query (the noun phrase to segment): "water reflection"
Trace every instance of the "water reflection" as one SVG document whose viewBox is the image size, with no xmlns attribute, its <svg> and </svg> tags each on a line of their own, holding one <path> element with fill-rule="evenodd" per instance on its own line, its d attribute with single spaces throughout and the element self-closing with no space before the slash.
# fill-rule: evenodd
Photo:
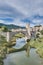
<svg viewBox="0 0 43 65">
<path fill-rule="evenodd" d="M 26 56 L 29 57 L 30 53 L 30 47 L 31 46 L 27 47 L 26 52 Z"/>
<path fill-rule="evenodd" d="M 18 49 L 19 49 L 23 47 L 26 43 L 25 39 L 23 38 L 18 38 L 16 41 L 16 45 L 12 47 Z"/>
<path fill-rule="evenodd" d="M 10 54 L 6 57 L 8 58 L 4 60 L 4 65 L 43 65 L 41 62 L 41 61 L 40 57 L 36 54 L 35 49 L 31 49 L 30 52 L 30 56 L 28 57 L 26 56 L 26 52 L 24 51 L 19 52 Z"/>
<path fill-rule="evenodd" d="M 43 65 L 41 62 L 41 58 L 37 55 L 39 54 L 36 54 L 35 49 L 32 48 L 30 51 L 30 47 L 29 42 L 26 47 L 26 50 L 24 51 L 22 51 L 14 53 L 8 54 L 6 59 L 4 61 L 4 65 Z M 21 42 L 21 40 L 17 41 L 21 43 L 16 43 L 18 44 L 22 44 L 15 47 L 17 48 L 18 47 L 19 49 L 21 45 L 26 43 L 24 42 L 25 43 Z M 27 57 L 28 56 L 30 57 Z"/>
</svg>

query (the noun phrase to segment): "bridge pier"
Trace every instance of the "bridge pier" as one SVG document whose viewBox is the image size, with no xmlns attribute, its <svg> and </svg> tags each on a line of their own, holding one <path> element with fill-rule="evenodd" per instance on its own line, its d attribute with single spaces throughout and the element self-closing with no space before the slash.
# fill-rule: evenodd
<svg viewBox="0 0 43 65">
<path fill-rule="evenodd" d="M 10 40 L 10 32 L 7 32 L 7 37 L 6 35 L 7 41 L 8 43 Z"/>
</svg>

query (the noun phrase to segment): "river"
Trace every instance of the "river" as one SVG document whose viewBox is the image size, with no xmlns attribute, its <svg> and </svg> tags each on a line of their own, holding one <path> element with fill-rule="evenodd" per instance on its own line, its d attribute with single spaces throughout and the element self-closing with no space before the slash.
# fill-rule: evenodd
<svg viewBox="0 0 43 65">
<path fill-rule="evenodd" d="M 26 51 L 22 51 L 14 53 L 8 54 L 6 59 L 4 61 L 4 65 L 43 65 L 43 59 L 39 57 L 39 56 L 35 51 L 35 49 L 31 48 L 30 51 L 28 58 L 27 55 Z M 21 39 L 17 39 L 16 44 L 17 42 L 16 46 L 13 47 L 15 48 L 20 48 L 24 45 L 26 44 L 24 39 L 23 38 Z"/>
</svg>

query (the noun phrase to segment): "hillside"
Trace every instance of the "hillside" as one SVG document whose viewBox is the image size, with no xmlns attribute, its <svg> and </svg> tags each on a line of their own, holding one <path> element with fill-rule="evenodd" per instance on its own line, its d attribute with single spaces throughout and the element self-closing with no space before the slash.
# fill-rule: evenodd
<svg viewBox="0 0 43 65">
<path fill-rule="evenodd" d="M 26 27 L 23 27 L 11 24 L 10 25 L 6 24 L 0 23 L 0 27 L 3 26 L 5 26 L 9 29 L 15 29 L 22 28 L 22 29 Z"/>
</svg>

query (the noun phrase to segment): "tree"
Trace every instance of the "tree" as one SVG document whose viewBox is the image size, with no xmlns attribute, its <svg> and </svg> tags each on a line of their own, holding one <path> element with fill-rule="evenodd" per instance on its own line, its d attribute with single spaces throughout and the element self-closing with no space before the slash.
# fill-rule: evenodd
<svg viewBox="0 0 43 65">
<path fill-rule="evenodd" d="M 7 50 L 7 45 L 6 47 L 5 42 L 7 44 L 6 38 L 4 36 L 0 35 L 0 65 L 3 65 L 4 64 L 3 59 L 6 58 Z"/>
<path fill-rule="evenodd" d="M 37 33 L 36 36 L 36 38 L 39 38 L 39 35 L 41 34 Z"/>
<path fill-rule="evenodd" d="M 40 31 L 43 36 L 43 30 Z"/>
<path fill-rule="evenodd" d="M 0 44 L 1 46 L 6 43 L 7 44 L 6 38 L 2 35 L 0 35 Z"/>
<path fill-rule="evenodd" d="M 0 28 L 2 28 L 1 25 Z"/>
<path fill-rule="evenodd" d="M 2 29 L 3 32 L 7 32 L 8 30 L 9 29 L 5 26 L 3 26 Z"/>
</svg>

